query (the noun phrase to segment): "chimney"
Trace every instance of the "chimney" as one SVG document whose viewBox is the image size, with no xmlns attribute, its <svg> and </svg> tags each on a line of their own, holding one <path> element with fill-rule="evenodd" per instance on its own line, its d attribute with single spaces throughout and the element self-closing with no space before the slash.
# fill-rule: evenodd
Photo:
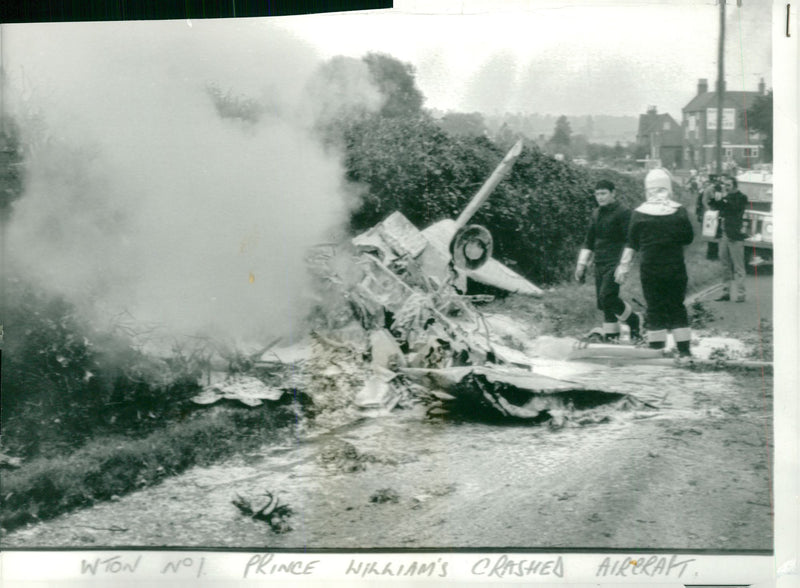
<svg viewBox="0 0 800 588">
<path fill-rule="evenodd" d="M 764 78 L 761 78 L 758 87 L 758 93 L 761 95 L 765 95 L 766 91 L 765 90 L 765 85 Z"/>
<path fill-rule="evenodd" d="M 651 114 L 653 115 L 657 114 L 657 107 L 655 106 L 648 106 L 647 113 L 647 114 Z"/>
<path fill-rule="evenodd" d="M 700 79 L 698 83 L 697 90 L 697 94 L 700 95 L 706 93 L 708 90 L 708 80 L 704 78 Z"/>
</svg>

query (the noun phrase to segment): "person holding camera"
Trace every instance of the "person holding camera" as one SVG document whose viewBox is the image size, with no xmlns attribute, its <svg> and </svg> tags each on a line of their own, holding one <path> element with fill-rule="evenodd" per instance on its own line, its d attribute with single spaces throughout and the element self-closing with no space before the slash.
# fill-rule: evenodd
<svg viewBox="0 0 800 588">
<path fill-rule="evenodd" d="M 723 176 L 719 186 L 707 203 L 710 209 L 719 211 L 722 227 L 722 235 L 719 248 L 719 257 L 723 265 L 725 286 L 722 294 L 716 301 L 729 301 L 733 298 L 734 302 L 744 302 L 746 299 L 744 255 L 744 240 L 745 236 L 742 231 L 744 213 L 748 203 L 747 197 L 739 191 L 736 179 L 730 176 Z"/>
</svg>

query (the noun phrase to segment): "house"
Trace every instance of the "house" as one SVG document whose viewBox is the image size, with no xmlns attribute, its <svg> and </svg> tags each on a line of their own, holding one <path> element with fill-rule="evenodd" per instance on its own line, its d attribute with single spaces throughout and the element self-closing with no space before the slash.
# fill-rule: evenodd
<svg viewBox="0 0 800 588">
<path fill-rule="evenodd" d="M 682 167 L 684 148 L 683 150 L 682 129 L 672 116 L 666 113 L 658 114 L 655 106 L 650 106 L 645 114 L 640 115 L 636 139 L 637 145 L 637 156 L 653 160 L 659 160 L 665 168 Z"/>
<path fill-rule="evenodd" d="M 762 77 L 757 91 L 727 91 L 723 82 L 723 101 L 722 134 L 723 161 L 735 164 L 740 167 L 749 168 L 763 160 L 763 138 L 759 133 L 745 128 L 744 111 L 751 108 L 758 97 L 765 95 L 765 85 Z M 712 165 L 716 162 L 717 92 L 708 92 L 708 79 L 700 79 L 697 88 L 697 94 L 683 109 L 683 119 L 682 124 L 684 148 L 683 158 L 686 165 L 697 168 L 708 165 Z"/>
</svg>

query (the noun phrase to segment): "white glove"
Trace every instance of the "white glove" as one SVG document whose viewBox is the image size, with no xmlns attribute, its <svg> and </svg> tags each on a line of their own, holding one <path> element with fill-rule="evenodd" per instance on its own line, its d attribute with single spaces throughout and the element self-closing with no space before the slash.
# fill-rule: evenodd
<svg viewBox="0 0 800 588">
<path fill-rule="evenodd" d="M 584 280 L 586 267 L 591 260 L 592 256 L 592 251 L 588 249 L 582 249 L 579 254 L 579 256 L 575 272 L 575 277 L 576 281 L 581 282 Z"/>
<path fill-rule="evenodd" d="M 635 251 L 631 248 L 625 248 L 614 274 L 615 281 L 619 284 L 623 284 L 626 280 Z"/>
</svg>

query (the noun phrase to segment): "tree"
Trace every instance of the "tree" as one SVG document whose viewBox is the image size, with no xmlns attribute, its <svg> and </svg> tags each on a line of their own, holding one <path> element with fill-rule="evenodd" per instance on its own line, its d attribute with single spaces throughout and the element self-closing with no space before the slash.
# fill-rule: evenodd
<svg viewBox="0 0 800 588">
<path fill-rule="evenodd" d="M 16 124 L 11 118 L 7 117 L 0 132 L 0 223 L 4 222 L 11 216 L 12 203 L 21 197 L 23 190 L 23 151 L 19 129 Z M 4 233 L 5 227 L 0 227 Z"/>
<path fill-rule="evenodd" d="M 772 162 L 773 154 L 773 91 L 771 90 L 767 94 L 756 98 L 751 107 L 745 111 L 743 123 L 745 127 L 763 134 L 764 136 L 764 146 L 765 158 L 767 162 Z"/>
<path fill-rule="evenodd" d="M 264 108 L 257 100 L 240 95 L 234 95 L 231 90 L 223 94 L 222 90 L 215 84 L 211 84 L 206 87 L 206 91 L 212 101 L 219 116 L 225 119 L 237 119 L 246 123 L 257 123 L 263 113 Z"/>
<path fill-rule="evenodd" d="M 589 144 L 586 136 L 582 134 L 577 134 L 570 137 L 571 149 L 571 154 L 575 157 L 586 157 L 588 150 L 588 146 Z"/>
<path fill-rule="evenodd" d="M 388 55 L 380 53 L 369 53 L 363 59 L 368 67 L 373 80 L 386 100 L 381 110 L 381 114 L 386 117 L 411 116 L 420 114 L 424 97 L 416 85 L 413 66 Z"/>
<path fill-rule="evenodd" d="M 566 151 L 569 149 L 571 142 L 571 129 L 570 124 L 566 116 L 562 115 L 557 120 L 555 124 L 554 133 L 548 142 L 551 149 L 561 152 Z"/>
<path fill-rule="evenodd" d="M 487 131 L 485 122 L 483 116 L 479 113 L 448 113 L 440 120 L 440 125 L 444 130 L 453 135 L 466 136 L 483 136 Z"/>
</svg>

